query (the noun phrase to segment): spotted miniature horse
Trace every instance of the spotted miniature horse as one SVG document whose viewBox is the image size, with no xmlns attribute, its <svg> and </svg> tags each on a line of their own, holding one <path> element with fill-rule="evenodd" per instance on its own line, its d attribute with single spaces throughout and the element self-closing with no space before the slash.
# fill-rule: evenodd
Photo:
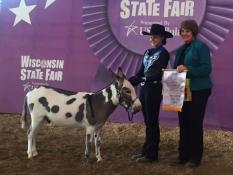
<svg viewBox="0 0 233 175">
<path fill-rule="evenodd" d="M 28 158 L 32 158 L 38 154 L 36 147 L 36 132 L 40 123 L 45 120 L 56 126 L 73 125 L 79 127 L 84 127 L 86 130 L 86 138 L 85 157 L 87 158 L 90 156 L 91 146 L 94 140 L 96 158 L 98 162 L 102 160 L 100 153 L 100 130 L 110 115 L 116 108 L 119 104 L 128 110 L 130 110 L 135 113 L 141 110 L 141 103 L 137 96 L 133 87 L 125 77 L 120 67 L 116 73 L 112 72 L 116 80 L 111 85 L 95 93 L 79 92 L 72 92 L 60 89 L 50 87 L 42 86 L 35 88 L 27 93 L 25 97 L 22 115 L 21 118 L 21 128 L 28 128 L 28 151 L 27 149 Z M 31 123 L 30 127 L 27 127 L 27 115 L 31 115 Z"/>
</svg>

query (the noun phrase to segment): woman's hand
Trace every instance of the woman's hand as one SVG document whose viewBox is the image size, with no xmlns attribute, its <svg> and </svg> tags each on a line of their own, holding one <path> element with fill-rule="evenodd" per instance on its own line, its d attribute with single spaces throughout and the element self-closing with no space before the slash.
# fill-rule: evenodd
<svg viewBox="0 0 233 175">
<path fill-rule="evenodd" d="M 182 73 L 180 72 L 185 72 L 186 71 L 187 72 L 188 71 L 187 67 L 184 66 L 184 65 L 181 65 L 177 66 L 177 72 Z"/>
</svg>

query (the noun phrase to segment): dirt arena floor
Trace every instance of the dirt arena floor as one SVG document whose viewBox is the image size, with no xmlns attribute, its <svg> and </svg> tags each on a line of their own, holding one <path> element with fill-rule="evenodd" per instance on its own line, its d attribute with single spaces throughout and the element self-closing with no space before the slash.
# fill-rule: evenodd
<svg viewBox="0 0 233 175">
<path fill-rule="evenodd" d="M 183 166 L 171 166 L 170 164 L 177 156 L 178 128 L 171 128 L 161 127 L 161 138 L 159 163 L 140 164 L 130 160 L 131 155 L 139 152 L 144 140 L 144 126 L 141 124 L 126 124 L 106 123 L 101 132 L 102 139 L 101 152 L 103 159 L 101 163 L 96 163 L 95 158 L 87 162 L 84 158 L 84 151 L 85 133 L 84 129 L 76 128 L 54 127 L 44 125 L 40 128 L 37 139 L 37 148 L 40 155 L 29 161 L 26 154 L 27 144 L 26 131 L 20 128 L 19 115 L 12 115 L 0 114 L 0 175 L 233 175 L 233 132 L 213 131 L 206 130 L 204 138 L 205 145 L 203 162 L 202 165 L 194 169 Z"/>
</svg>

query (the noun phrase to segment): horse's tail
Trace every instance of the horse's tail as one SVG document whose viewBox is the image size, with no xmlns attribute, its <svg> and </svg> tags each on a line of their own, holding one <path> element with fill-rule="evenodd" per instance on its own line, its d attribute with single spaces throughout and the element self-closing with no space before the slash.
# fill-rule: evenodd
<svg viewBox="0 0 233 175">
<path fill-rule="evenodd" d="M 24 100 L 22 113 L 21 116 L 21 128 L 24 129 L 27 127 L 27 122 L 28 108 L 27 100 L 27 96 L 25 96 Z"/>
</svg>

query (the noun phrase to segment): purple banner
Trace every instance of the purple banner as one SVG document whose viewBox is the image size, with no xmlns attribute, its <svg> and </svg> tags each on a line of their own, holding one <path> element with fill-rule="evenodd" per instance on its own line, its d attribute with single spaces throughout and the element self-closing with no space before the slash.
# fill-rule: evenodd
<svg viewBox="0 0 233 175">
<path fill-rule="evenodd" d="M 36 85 L 48 85 L 74 91 L 97 91 L 104 87 L 112 81 L 108 68 L 115 70 L 120 66 L 128 77 L 134 74 L 140 65 L 143 52 L 149 47 L 148 37 L 141 35 L 141 31 L 149 30 L 151 23 L 159 23 L 164 25 L 167 31 L 173 32 L 174 38 L 169 40 L 166 46 L 173 57 L 175 48 L 183 43 L 179 35 L 179 25 L 182 20 L 191 18 L 196 20 L 200 26 L 199 39 L 205 42 L 211 50 L 213 67 L 212 79 L 214 83 L 213 92 L 208 104 L 205 121 L 206 127 L 219 128 L 233 131 L 233 119 L 231 115 L 233 111 L 231 105 L 233 101 L 233 83 L 230 78 L 233 73 L 233 67 L 231 43 L 233 42 L 233 2 L 229 0 L 220 1 L 216 0 L 202 0 L 197 2 L 192 0 L 153 0 L 149 1 L 143 0 L 85 0 L 81 1 L 73 0 L 0 0 L 0 83 L 0 113 L 20 113 L 25 93 Z M 175 126 L 177 122 L 177 113 L 161 111 L 160 119 L 162 123 Z M 111 117 L 111 121 L 122 122 L 127 122 L 127 115 L 120 106 Z M 141 113 L 135 116 L 135 122 L 143 121 Z M 172 57 L 170 64 L 174 61 Z"/>
</svg>

